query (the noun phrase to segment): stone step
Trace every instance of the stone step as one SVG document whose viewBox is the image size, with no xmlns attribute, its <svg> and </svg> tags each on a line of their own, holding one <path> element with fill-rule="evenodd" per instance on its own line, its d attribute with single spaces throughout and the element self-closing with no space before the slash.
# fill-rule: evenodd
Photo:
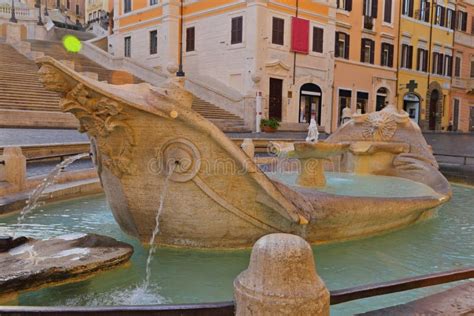
<svg viewBox="0 0 474 316">
<path fill-rule="evenodd" d="M 3 93 L 1 99 L 5 101 L 17 101 L 36 103 L 52 103 L 59 104 L 59 100 L 61 100 L 57 97 L 46 97 L 39 95 L 36 96 L 32 95 L 5 94 L 0 90 L 1 93 Z"/>
<path fill-rule="evenodd" d="M 21 85 L 9 83 L 1 83 L 0 86 L 0 91 L 22 94 L 33 94 L 37 95 L 55 97 L 59 98 L 59 96 L 54 92 L 49 91 L 44 89 L 44 87 L 40 84 L 38 87 L 30 85 L 28 87 L 26 91 L 25 86 L 25 84 Z"/>
</svg>

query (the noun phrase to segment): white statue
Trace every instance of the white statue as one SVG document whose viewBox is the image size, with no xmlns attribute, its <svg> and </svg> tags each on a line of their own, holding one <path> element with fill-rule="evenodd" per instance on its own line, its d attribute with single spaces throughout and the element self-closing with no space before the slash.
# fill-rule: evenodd
<svg viewBox="0 0 474 316">
<path fill-rule="evenodd" d="M 346 106 L 342 111 L 342 115 L 341 124 L 344 124 L 352 118 L 352 112 L 349 106 Z"/>
<path fill-rule="evenodd" d="M 310 124 L 308 130 L 308 135 L 306 138 L 306 142 L 313 143 L 317 143 L 319 135 L 318 128 L 317 124 L 314 118 L 311 118 Z"/>
</svg>

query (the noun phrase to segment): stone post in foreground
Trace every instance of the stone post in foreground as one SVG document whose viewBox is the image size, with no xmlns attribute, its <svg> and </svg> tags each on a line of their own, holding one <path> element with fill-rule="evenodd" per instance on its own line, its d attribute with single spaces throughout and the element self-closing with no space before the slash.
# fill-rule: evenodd
<svg viewBox="0 0 474 316">
<path fill-rule="evenodd" d="M 267 315 L 271 316 L 282 315 L 329 315 L 329 304 L 330 298 L 329 293 L 322 279 L 317 275 L 311 247 L 304 239 L 295 235 L 278 233 L 264 236 L 257 241 L 252 250 L 251 257 L 248 269 L 242 272 L 234 281 L 234 294 L 236 305 L 236 316 L 259 315 Z"/>
<path fill-rule="evenodd" d="M 5 147 L 3 153 L 3 159 L 5 164 L 4 168 L 5 176 L 5 181 L 14 186 L 20 191 L 24 189 L 26 184 L 26 159 L 22 152 L 21 147 Z"/>
</svg>

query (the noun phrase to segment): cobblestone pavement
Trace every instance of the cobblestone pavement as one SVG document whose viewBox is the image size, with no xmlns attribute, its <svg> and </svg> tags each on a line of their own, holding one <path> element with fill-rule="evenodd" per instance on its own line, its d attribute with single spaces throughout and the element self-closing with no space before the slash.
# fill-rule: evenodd
<svg viewBox="0 0 474 316">
<path fill-rule="evenodd" d="M 27 168 L 27 176 L 30 177 L 41 175 L 46 175 L 60 162 L 58 160 L 54 161 L 50 161 L 36 162 L 28 163 Z M 90 159 L 84 159 L 82 160 L 76 161 L 65 169 L 67 171 L 79 170 L 84 169 L 93 168 L 94 166 Z"/>
<path fill-rule="evenodd" d="M 44 144 L 67 143 L 72 143 L 87 142 L 88 140 L 87 136 L 78 132 L 77 130 L 71 129 L 32 129 L 10 128 L 0 128 L 0 147 L 15 145 L 31 145 Z"/>
<path fill-rule="evenodd" d="M 67 143 L 88 142 L 87 136 L 71 129 L 28 129 L 6 128 L 0 128 L 0 146 L 15 145 L 29 145 L 59 143 Z M 435 153 L 442 154 L 450 154 L 474 156 L 474 133 L 469 134 L 447 133 L 428 133 L 423 134 L 427 141 L 432 146 Z M 299 139 L 303 140 L 306 136 L 306 132 L 278 132 L 274 133 L 226 133 L 230 138 L 251 138 L 274 139 Z M 320 134 L 320 139 L 325 139 L 327 134 Z"/>
</svg>

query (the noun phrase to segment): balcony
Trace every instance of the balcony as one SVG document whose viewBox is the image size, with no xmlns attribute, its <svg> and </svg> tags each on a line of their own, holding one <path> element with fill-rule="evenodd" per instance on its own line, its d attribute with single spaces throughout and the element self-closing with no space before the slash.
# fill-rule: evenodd
<svg viewBox="0 0 474 316">
<path fill-rule="evenodd" d="M 373 30 L 374 26 L 374 18 L 369 16 L 364 16 L 364 29 L 369 30 Z"/>
</svg>

